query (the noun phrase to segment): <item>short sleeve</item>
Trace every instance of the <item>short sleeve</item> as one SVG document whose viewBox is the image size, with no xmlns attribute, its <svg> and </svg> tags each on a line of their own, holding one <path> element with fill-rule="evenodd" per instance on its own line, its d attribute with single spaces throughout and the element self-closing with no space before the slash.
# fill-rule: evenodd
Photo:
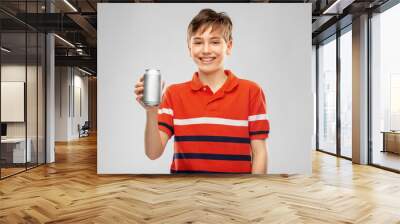
<svg viewBox="0 0 400 224">
<path fill-rule="evenodd" d="M 170 88 L 168 88 L 165 92 L 162 97 L 162 100 L 159 106 L 158 113 L 158 124 L 159 130 L 163 131 L 164 132 L 168 135 L 168 138 L 170 138 L 174 135 L 173 118 L 173 111 L 171 99 Z"/>
<path fill-rule="evenodd" d="M 249 124 L 249 135 L 251 140 L 258 139 L 265 139 L 269 137 L 270 126 L 269 121 L 267 115 L 267 109 L 265 95 L 262 89 L 257 85 L 250 90 L 250 98 L 248 122 Z"/>
</svg>

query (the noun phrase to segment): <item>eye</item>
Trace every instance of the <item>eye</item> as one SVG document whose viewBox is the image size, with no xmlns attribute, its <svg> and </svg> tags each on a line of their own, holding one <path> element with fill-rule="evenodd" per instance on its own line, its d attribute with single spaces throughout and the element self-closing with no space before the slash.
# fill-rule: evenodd
<svg viewBox="0 0 400 224">
<path fill-rule="evenodd" d="M 194 45 L 199 45 L 203 43 L 200 42 L 193 42 Z"/>
</svg>

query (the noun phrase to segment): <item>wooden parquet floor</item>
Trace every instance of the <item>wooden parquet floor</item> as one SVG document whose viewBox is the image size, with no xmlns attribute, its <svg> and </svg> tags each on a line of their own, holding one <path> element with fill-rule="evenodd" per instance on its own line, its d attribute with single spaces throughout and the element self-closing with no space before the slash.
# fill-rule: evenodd
<svg viewBox="0 0 400 224">
<path fill-rule="evenodd" d="M 172 176 L 168 175 L 116 175 L 100 176 L 96 174 L 96 141 L 94 136 L 82 140 L 56 145 L 56 163 L 42 166 L 0 181 L 0 223 L 368 223 L 375 224 L 400 223 L 400 175 L 368 166 L 353 165 L 352 162 L 317 152 L 313 156 L 313 176 L 299 176 L 270 175 L 264 176 L 238 175 L 213 176 L 191 175 Z"/>
</svg>

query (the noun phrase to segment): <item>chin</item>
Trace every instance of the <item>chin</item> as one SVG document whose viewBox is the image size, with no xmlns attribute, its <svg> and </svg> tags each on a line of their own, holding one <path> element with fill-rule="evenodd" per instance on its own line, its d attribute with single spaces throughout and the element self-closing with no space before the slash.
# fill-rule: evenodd
<svg viewBox="0 0 400 224">
<path fill-rule="evenodd" d="M 212 73 L 216 71 L 220 70 L 220 68 L 215 66 L 211 67 L 205 66 L 198 66 L 198 70 L 204 73 Z"/>
<path fill-rule="evenodd" d="M 216 71 L 216 69 L 203 69 L 199 68 L 199 71 L 204 72 L 202 73 L 208 74 L 212 73 Z"/>
</svg>

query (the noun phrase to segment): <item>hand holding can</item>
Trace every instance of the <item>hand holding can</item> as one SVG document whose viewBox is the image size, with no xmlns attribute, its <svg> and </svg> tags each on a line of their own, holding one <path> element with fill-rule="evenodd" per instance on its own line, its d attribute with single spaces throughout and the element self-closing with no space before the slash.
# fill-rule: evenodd
<svg viewBox="0 0 400 224">
<path fill-rule="evenodd" d="M 161 96 L 163 88 L 165 83 L 161 79 L 161 74 L 159 70 L 151 69 L 146 69 L 145 74 L 141 76 L 135 86 L 135 90 L 134 91 L 136 95 L 136 99 L 142 106 L 146 111 L 157 110 L 159 105 L 161 101 Z"/>
</svg>

